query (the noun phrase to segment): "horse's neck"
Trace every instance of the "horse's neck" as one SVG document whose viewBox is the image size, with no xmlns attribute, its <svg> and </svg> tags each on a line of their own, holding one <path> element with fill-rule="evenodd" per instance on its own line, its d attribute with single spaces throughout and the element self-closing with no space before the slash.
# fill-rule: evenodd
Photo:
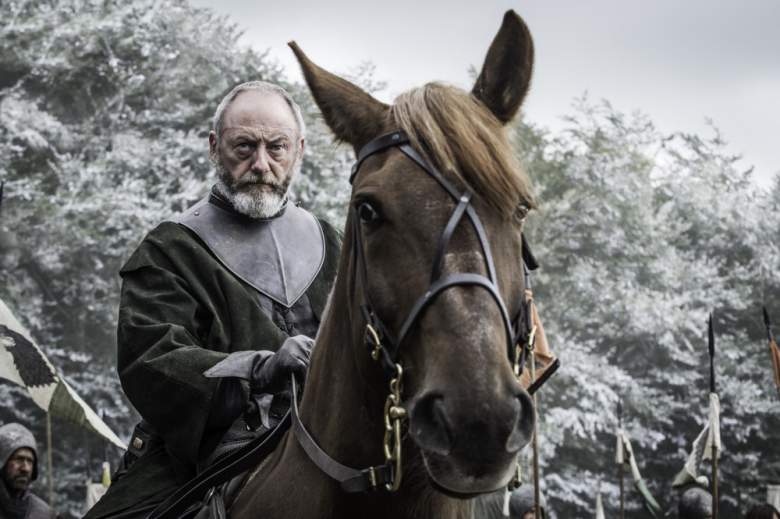
<svg viewBox="0 0 780 519">
<path fill-rule="evenodd" d="M 334 297 L 325 316 L 313 355 L 301 404 L 301 419 L 320 445 L 329 455 L 343 464 L 363 468 L 380 463 L 382 459 L 383 419 L 382 415 L 384 400 L 384 379 L 366 351 L 364 356 L 356 353 L 352 344 L 350 316 L 335 293 Z"/>
<path fill-rule="evenodd" d="M 337 282 L 333 298 L 324 318 L 313 355 L 300 408 L 301 421 L 318 444 L 330 457 L 342 464 L 361 469 L 384 463 L 383 440 L 384 432 L 383 411 L 387 382 L 380 369 L 370 358 L 368 351 L 354 350 L 351 325 L 343 294 L 337 291 L 345 287 Z M 309 459 L 290 431 L 272 457 L 256 470 L 230 514 L 234 518 L 260 516 L 270 518 L 284 517 L 317 518 L 329 517 L 414 518 L 442 517 L 465 519 L 470 518 L 470 506 L 461 501 L 453 500 L 433 491 L 430 486 L 416 448 L 408 448 L 404 476 L 407 480 L 398 493 L 388 493 L 382 490 L 369 494 L 347 494 Z"/>
<path fill-rule="evenodd" d="M 353 352 L 350 335 L 351 325 L 345 301 L 346 289 L 339 276 L 321 325 L 312 357 L 300 406 L 300 419 L 315 441 L 326 453 L 339 463 L 361 469 L 382 462 L 382 396 L 361 375 L 360 370 L 367 367 Z M 291 429 L 272 455 L 253 471 L 231 509 L 231 518 L 236 519 L 246 517 L 283 518 L 294 517 L 302 519 L 336 517 L 336 512 L 344 508 L 344 495 L 337 484 L 324 473 L 307 457 Z"/>
<path fill-rule="evenodd" d="M 389 391 L 388 381 L 377 363 L 371 359 L 367 347 L 353 345 L 351 325 L 347 311 L 341 306 L 330 308 L 322 328 L 309 372 L 309 380 L 302 404 L 301 415 L 303 421 L 324 450 L 334 459 L 343 464 L 359 469 L 363 469 L 384 463 L 383 447 L 384 429 L 384 401 Z M 382 490 L 362 495 L 350 495 L 337 490 L 332 498 L 335 510 L 350 512 L 350 517 L 393 518 L 426 518 L 471 519 L 471 506 L 462 500 L 453 500 L 431 489 L 418 449 L 407 439 L 403 472 L 406 482 L 397 493 L 390 493 Z M 322 473 L 328 489 L 338 489 Z M 334 299 L 332 305 L 338 304 L 338 299 Z"/>
</svg>

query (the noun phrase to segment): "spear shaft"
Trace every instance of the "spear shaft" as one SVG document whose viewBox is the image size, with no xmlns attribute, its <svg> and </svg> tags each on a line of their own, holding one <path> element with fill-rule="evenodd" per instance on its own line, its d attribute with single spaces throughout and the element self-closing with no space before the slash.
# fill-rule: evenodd
<svg viewBox="0 0 780 519">
<path fill-rule="evenodd" d="M 624 481 L 624 476 L 625 462 L 622 458 L 618 468 L 620 496 L 620 519 L 625 519 L 625 510 L 624 512 L 625 504 Z M 618 400 L 617 407 L 617 412 L 619 431 L 622 431 L 622 405 L 620 400 Z M 618 441 L 621 452 L 623 448 L 622 443 L 622 438 L 618 435 Z"/>
<path fill-rule="evenodd" d="M 624 510 L 624 464 L 619 464 L 619 477 L 620 499 L 620 519 L 625 519 Z"/>
<path fill-rule="evenodd" d="M 711 461 L 712 473 L 712 507 L 713 519 L 718 519 L 719 515 L 718 502 L 719 504 L 718 491 L 718 447 L 714 443 L 711 447 L 712 453 Z M 710 314 L 708 325 L 708 346 L 710 361 L 710 393 L 716 394 L 715 363 L 715 346 L 712 314 Z"/>
<path fill-rule="evenodd" d="M 717 455 L 718 457 L 717 447 L 713 446 L 712 449 L 712 477 L 713 481 L 712 496 L 712 508 L 713 512 L 712 519 L 719 519 L 718 502 L 718 466 Z"/>
<path fill-rule="evenodd" d="M 533 444 L 533 469 L 534 491 L 534 519 L 542 519 L 540 508 L 540 492 L 539 481 L 540 477 L 539 464 L 538 420 L 539 420 L 538 402 L 536 392 L 532 396 L 534 408 L 538 418 L 534 421 Z M 534 382 L 536 378 L 535 356 L 532 350 L 530 353 L 530 363 L 531 381 Z"/>
<path fill-rule="evenodd" d="M 50 506 L 54 506 L 54 493 L 53 470 L 53 455 L 52 451 L 53 447 L 51 417 L 50 413 L 47 410 L 46 415 L 46 427 L 47 449 L 47 481 L 49 500 Z"/>
<path fill-rule="evenodd" d="M 766 328 L 767 336 L 767 340 L 771 343 L 773 340 L 773 335 L 771 327 L 771 324 L 768 312 L 766 308 L 762 306 L 764 323 Z"/>
<path fill-rule="evenodd" d="M 712 314 L 710 314 L 708 325 L 708 344 L 710 363 L 710 393 L 716 393 L 715 366 L 714 362 L 715 358 L 714 333 L 712 321 Z"/>
<path fill-rule="evenodd" d="M 535 337 L 533 317 L 533 302 L 531 294 L 531 280 L 530 271 L 526 264 L 523 262 L 524 274 L 524 282 L 527 293 L 527 300 L 526 323 L 527 329 L 531 331 L 528 344 L 524 348 L 524 354 L 526 350 L 529 357 L 529 365 L 531 386 L 536 380 L 536 366 L 534 349 L 535 347 Z M 532 465 L 534 492 L 534 508 L 533 506 L 534 519 L 542 519 L 540 508 L 540 489 L 539 482 L 540 478 L 539 459 L 538 424 L 539 417 L 537 396 L 535 392 L 531 395 L 533 405 L 536 415 L 533 426 L 532 453 Z"/>
<path fill-rule="evenodd" d="M 774 357 L 775 355 L 775 341 L 768 312 L 766 307 L 762 307 L 764 323 L 766 328 L 767 338 L 769 344 L 770 354 L 770 359 L 772 359 L 773 366 L 773 370 L 776 370 Z M 779 394 L 780 392 L 780 381 L 777 380 L 778 374 L 774 374 L 775 380 L 777 387 Z"/>
</svg>

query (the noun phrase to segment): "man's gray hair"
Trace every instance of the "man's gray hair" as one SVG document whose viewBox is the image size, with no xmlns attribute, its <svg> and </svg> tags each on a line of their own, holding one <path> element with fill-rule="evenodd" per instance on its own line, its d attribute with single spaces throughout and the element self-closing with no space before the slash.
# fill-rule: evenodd
<svg viewBox="0 0 780 519">
<path fill-rule="evenodd" d="M 235 87 L 222 99 L 215 112 L 212 125 L 218 139 L 221 135 L 224 112 L 230 104 L 241 92 L 252 90 L 267 93 L 274 93 L 279 95 L 286 101 L 292 112 L 296 121 L 300 137 L 304 139 L 306 130 L 300 107 L 286 90 L 278 85 L 264 81 L 251 81 L 240 84 Z"/>
</svg>

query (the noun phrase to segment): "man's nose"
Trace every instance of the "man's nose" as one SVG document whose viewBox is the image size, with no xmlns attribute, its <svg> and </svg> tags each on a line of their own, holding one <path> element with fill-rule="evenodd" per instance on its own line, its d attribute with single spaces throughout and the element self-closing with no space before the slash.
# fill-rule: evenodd
<svg viewBox="0 0 780 519">
<path fill-rule="evenodd" d="M 269 159 L 266 147 L 263 145 L 259 145 L 256 149 L 251 167 L 252 171 L 263 172 L 267 172 L 270 168 L 269 163 Z"/>
<path fill-rule="evenodd" d="M 26 473 L 31 473 L 33 468 L 33 462 L 30 460 L 23 460 L 20 465 L 20 470 Z"/>
</svg>

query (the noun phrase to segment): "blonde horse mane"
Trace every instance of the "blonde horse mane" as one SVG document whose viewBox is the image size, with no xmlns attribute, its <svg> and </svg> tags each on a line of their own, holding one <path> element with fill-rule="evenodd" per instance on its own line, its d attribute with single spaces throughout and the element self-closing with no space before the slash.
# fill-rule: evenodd
<svg viewBox="0 0 780 519">
<path fill-rule="evenodd" d="M 397 125 L 407 133 L 414 147 L 443 172 L 448 171 L 453 173 L 503 216 L 509 218 L 523 205 L 526 211 L 536 206 L 527 174 L 519 163 L 509 142 L 506 128 L 497 120 L 479 100 L 458 88 L 434 82 L 406 92 L 397 97 L 391 109 L 391 115 Z"/>
</svg>

